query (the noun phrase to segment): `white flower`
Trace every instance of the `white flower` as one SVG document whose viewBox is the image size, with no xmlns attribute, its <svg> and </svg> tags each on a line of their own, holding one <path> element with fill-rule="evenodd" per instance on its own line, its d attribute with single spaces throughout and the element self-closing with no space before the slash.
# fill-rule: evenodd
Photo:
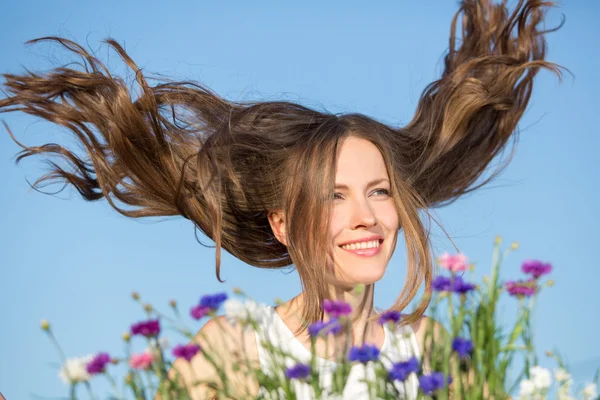
<svg viewBox="0 0 600 400">
<path fill-rule="evenodd" d="M 265 307 L 262 305 L 252 300 L 248 299 L 243 302 L 236 299 L 227 299 L 223 306 L 226 318 L 232 323 L 240 322 L 245 324 L 251 320 L 260 325 L 263 321 L 266 315 Z"/>
<path fill-rule="evenodd" d="M 595 383 L 588 383 L 583 390 L 582 394 L 584 398 L 585 399 L 594 399 L 598 396 L 597 392 L 596 385 Z"/>
<path fill-rule="evenodd" d="M 551 374 L 550 374 L 549 370 L 539 366 L 533 366 L 530 370 L 531 379 L 537 389 L 545 389 L 549 388 L 552 382 Z"/>
<path fill-rule="evenodd" d="M 570 374 L 565 369 L 561 368 L 559 369 L 555 369 L 554 372 L 554 377 L 557 382 L 570 384 L 571 378 L 572 378 Z"/>
<path fill-rule="evenodd" d="M 521 380 L 520 385 L 519 398 L 522 399 L 527 399 L 535 392 L 536 388 L 534 384 L 531 380 L 526 379 L 522 381 Z"/>
<path fill-rule="evenodd" d="M 145 350 L 145 351 L 150 353 L 156 357 L 158 357 L 159 351 L 159 347 L 162 351 L 167 350 L 170 346 L 169 339 L 166 337 L 160 337 L 158 340 L 158 347 L 154 340 L 151 340 L 149 345 Z"/>
<path fill-rule="evenodd" d="M 78 357 L 67 359 L 65 363 L 61 368 L 59 372 L 59 376 L 62 381 L 67 384 L 72 384 L 80 382 L 84 382 L 88 381 L 91 377 L 87 371 L 87 364 L 95 357 L 92 355 L 88 355 L 83 357 Z"/>
</svg>

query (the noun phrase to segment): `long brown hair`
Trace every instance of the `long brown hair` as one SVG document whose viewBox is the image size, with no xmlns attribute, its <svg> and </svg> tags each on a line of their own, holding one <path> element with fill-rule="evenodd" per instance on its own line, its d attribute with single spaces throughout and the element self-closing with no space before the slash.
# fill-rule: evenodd
<svg viewBox="0 0 600 400">
<path fill-rule="evenodd" d="M 79 154 L 55 143 L 29 147 L 19 143 L 10 131 L 11 137 L 23 148 L 16 161 L 32 155 L 55 156 L 67 162 L 68 168 L 52 162 L 52 170 L 33 185 L 60 180 L 73 185 L 87 201 L 106 199 L 119 213 L 131 217 L 182 215 L 213 240 L 216 246 L 216 274 L 220 280 L 220 251 L 222 247 L 239 259 L 259 268 L 280 268 L 295 264 L 308 299 L 302 315 L 308 323 L 321 317 L 321 301 L 327 296 L 326 269 L 328 211 L 333 187 L 337 152 L 342 139 L 350 135 L 366 138 L 379 148 L 386 164 L 408 252 L 408 275 L 401 294 L 392 308 L 401 311 L 414 298 L 422 282 L 429 293 L 432 275 L 432 263 L 427 230 L 419 216 L 420 210 L 448 203 L 490 180 L 478 181 L 488 165 L 513 135 L 530 98 L 534 77 L 541 67 L 559 73 L 558 66 L 545 61 L 545 32 L 538 29 L 549 3 L 537 0 L 521 0 L 510 13 L 504 3 L 497 5 L 488 0 L 464 0 L 451 24 L 449 48 L 442 77 L 428 86 L 422 94 L 413 120 L 405 128 L 390 127 L 363 115 L 335 115 L 288 102 L 262 102 L 242 103 L 226 100 L 198 83 L 165 81 L 152 85 L 122 47 L 112 39 L 106 41 L 135 73 L 138 91 L 130 90 L 127 81 L 111 74 L 104 64 L 75 42 L 52 36 L 31 41 L 55 41 L 82 58 L 82 69 L 67 66 L 44 73 L 3 74 L 6 97 L 0 100 L 0 112 L 21 111 L 64 126 L 74 134 L 86 152 Z M 268 211 L 281 208 L 288 218 L 288 247 L 275 238 L 269 224 Z M 429 303 L 426 295 L 406 322 L 412 322 L 422 314 Z"/>
</svg>

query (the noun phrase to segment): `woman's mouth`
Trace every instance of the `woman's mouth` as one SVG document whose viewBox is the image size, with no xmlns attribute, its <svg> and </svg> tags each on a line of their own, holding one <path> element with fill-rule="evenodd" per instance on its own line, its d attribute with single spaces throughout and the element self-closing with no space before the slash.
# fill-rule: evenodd
<svg viewBox="0 0 600 400">
<path fill-rule="evenodd" d="M 348 252 L 358 256 L 367 257 L 371 257 L 376 255 L 380 252 L 382 247 L 383 239 L 375 239 L 371 240 L 368 240 L 339 245 L 340 248 Z"/>
</svg>

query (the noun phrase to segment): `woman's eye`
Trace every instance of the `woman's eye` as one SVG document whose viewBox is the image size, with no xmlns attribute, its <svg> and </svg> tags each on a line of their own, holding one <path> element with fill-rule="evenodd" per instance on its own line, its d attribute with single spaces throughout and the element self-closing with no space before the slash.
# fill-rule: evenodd
<svg viewBox="0 0 600 400">
<path fill-rule="evenodd" d="M 337 192 L 333 194 L 333 199 L 336 200 L 343 199 L 343 197 L 341 193 Z"/>
<path fill-rule="evenodd" d="M 373 191 L 373 194 L 379 195 L 383 195 L 388 196 L 390 195 L 390 191 L 389 190 L 380 188 L 381 189 L 375 189 L 377 190 Z"/>
</svg>

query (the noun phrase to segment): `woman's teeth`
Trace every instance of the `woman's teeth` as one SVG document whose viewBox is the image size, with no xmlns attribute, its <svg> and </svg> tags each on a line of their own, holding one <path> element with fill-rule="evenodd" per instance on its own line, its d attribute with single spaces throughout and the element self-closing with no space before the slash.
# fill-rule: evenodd
<svg viewBox="0 0 600 400">
<path fill-rule="evenodd" d="M 348 244 L 340 246 L 342 249 L 349 250 L 366 249 L 373 248 L 377 248 L 381 245 L 379 240 L 375 240 L 373 241 L 362 242 L 356 243 Z"/>
</svg>

